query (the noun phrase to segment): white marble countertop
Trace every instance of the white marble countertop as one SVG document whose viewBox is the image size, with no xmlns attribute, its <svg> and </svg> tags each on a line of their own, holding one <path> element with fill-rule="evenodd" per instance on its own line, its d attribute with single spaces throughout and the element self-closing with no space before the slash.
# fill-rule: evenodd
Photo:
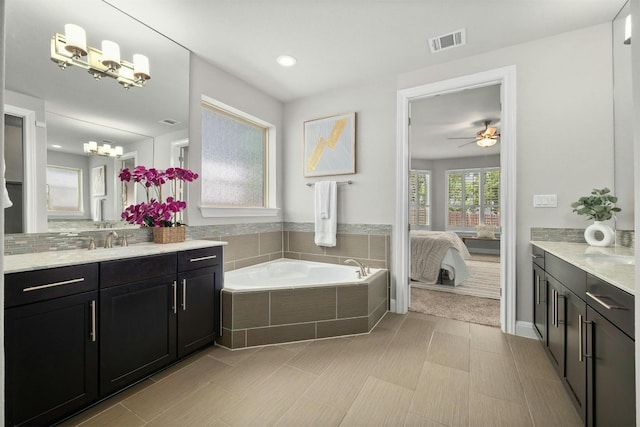
<svg viewBox="0 0 640 427">
<path fill-rule="evenodd" d="M 148 243 L 136 244 L 124 247 L 118 246 L 109 249 L 99 248 L 93 250 L 83 249 L 56 251 L 11 255 L 4 255 L 4 274 L 10 273 L 90 263 L 173 252 L 226 245 L 226 242 L 205 240 L 189 240 L 184 242 L 164 244 Z"/>
<path fill-rule="evenodd" d="M 626 247 L 594 247 L 584 243 L 553 242 L 545 241 L 531 241 L 531 244 L 595 276 L 631 294 L 635 295 L 635 265 L 620 263 L 619 260 L 624 260 L 634 258 L 634 250 Z M 618 257 L 618 261 L 612 261 L 608 256 Z"/>
</svg>

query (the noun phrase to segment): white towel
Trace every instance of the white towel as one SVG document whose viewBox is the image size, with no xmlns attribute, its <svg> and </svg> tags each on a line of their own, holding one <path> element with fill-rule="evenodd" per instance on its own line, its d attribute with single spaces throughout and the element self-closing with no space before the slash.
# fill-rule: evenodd
<svg viewBox="0 0 640 427">
<path fill-rule="evenodd" d="M 337 214 L 337 186 L 335 181 L 323 181 L 315 183 L 315 207 L 314 211 L 315 227 L 315 244 L 319 246 L 333 247 L 336 246 Z"/>
</svg>

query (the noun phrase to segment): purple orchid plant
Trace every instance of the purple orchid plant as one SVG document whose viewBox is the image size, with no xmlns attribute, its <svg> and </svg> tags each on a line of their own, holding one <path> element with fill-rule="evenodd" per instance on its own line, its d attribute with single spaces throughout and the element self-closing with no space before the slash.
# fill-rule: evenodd
<svg viewBox="0 0 640 427">
<path fill-rule="evenodd" d="M 132 171 L 127 168 L 122 169 L 119 175 L 121 181 L 138 183 L 145 189 L 147 201 L 127 207 L 121 214 L 122 219 L 129 223 L 151 227 L 170 227 L 182 225 L 176 219 L 177 214 L 187 207 L 186 202 L 176 199 L 178 181 L 191 182 L 198 178 L 198 174 L 187 169 L 177 168 L 169 168 L 163 171 L 153 168 L 147 168 L 141 165 L 135 167 Z M 164 184 L 169 184 L 172 194 L 164 200 L 162 192 Z"/>
</svg>

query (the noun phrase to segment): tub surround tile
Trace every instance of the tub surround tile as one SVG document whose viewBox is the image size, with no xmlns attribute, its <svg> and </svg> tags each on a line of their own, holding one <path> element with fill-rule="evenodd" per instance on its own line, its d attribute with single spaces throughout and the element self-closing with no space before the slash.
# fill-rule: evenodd
<svg viewBox="0 0 640 427">
<path fill-rule="evenodd" d="M 299 289 L 291 290 L 278 290 L 270 292 L 271 296 L 270 325 L 279 325 L 332 319 L 336 319 L 336 291 L 335 287 L 324 287 L 320 288 Z"/>
<path fill-rule="evenodd" d="M 243 348 L 247 347 L 247 331 L 245 330 L 237 330 L 233 331 L 231 336 L 232 342 L 232 347 L 230 348 Z"/>
<path fill-rule="evenodd" d="M 337 288 L 337 318 L 345 318 L 365 316 L 369 315 L 368 304 L 368 296 L 369 290 L 367 286 L 353 285 L 355 286 L 342 286 Z"/>
<path fill-rule="evenodd" d="M 258 346 L 282 342 L 291 342 L 315 339 L 316 335 L 316 327 L 315 323 L 302 323 L 282 326 L 274 326 L 263 328 L 246 329 L 247 339 L 246 347 Z"/>
<path fill-rule="evenodd" d="M 314 234 L 302 232 L 290 231 L 289 234 L 289 246 L 288 250 L 291 252 L 297 252 L 311 254 L 324 255 L 325 253 L 324 248 L 316 245 L 314 241 Z"/>
<path fill-rule="evenodd" d="M 260 327 L 269 326 L 269 292 L 263 291 L 240 293 L 234 293 L 232 300 L 234 309 L 232 316 L 232 327 L 234 330 L 254 327 Z M 223 314 L 226 310 L 223 307 Z"/>
<path fill-rule="evenodd" d="M 270 256 L 268 255 L 261 255 L 263 256 L 259 256 L 235 261 L 235 269 L 252 266 L 257 264 L 264 263 L 270 261 Z"/>
<path fill-rule="evenodd" d="M 342 319 L 317 322 L 317 338 L 325 338 L 344 335 L 349 335 L 366 333 L 368 330 L 368 317 L 358 317 L 360 318 Z"/>
<path fill-rule="evenodd" d="M 387 252 L 386 248 L 387 236 L 377 235 L 369 235 L 369 259 L 381 260 L 386 261 L 387 259 Z"/>
<path fill-rule="evenodd" d="M 337 234 L 336 239 L 336 247 L 326 247 L 326 254 L 331 256 L 352 257 L 356 258 L 369 259 L 369 235 L 347 234 Z"/>
<path fill-rule="evenodd" d="M 224 253 L 225 259 L 232 260 L 237 260 L 247 258 L 256 257 L 260 255 L 259 250 L 259 234 L 248 234 L 246 235 L 228 236 L 224 238 L 228 245 Z"/>
<path fill-rule="evenodd" d="M 368 301 L 368 313 L 371 313 L 378 308 L 380 304 L 384 301 L 388 300 L 388 287 L 389 279 L 387 271 L 379 271 L 372 279 L 369 286 Z"/>
<path fill-rule="evenodd" d="M 320 262 L 334 264 L 341 264 L 339 257 L 322 255 L 306 254 L 302 253 L 298 255 L 298 259 L 309 261 Z"/>
<path fill-rule="evenodd" d="M 375 309 L 373 311 L 368 317 L 368 330 L 372 330 L 378 323 L 382 319 L 384 315 L 389 313 L 388 310 L 388 301 L 386 300 L 381 302 L 379 306 Z"/>
<path fill-rule="evenodd" d="M 261 255 L 274 253 L 275 252 L 283 252 L 283 239 L 282 232 L 276 232 L 259 233 L 259 252 Z"/>
</svg>

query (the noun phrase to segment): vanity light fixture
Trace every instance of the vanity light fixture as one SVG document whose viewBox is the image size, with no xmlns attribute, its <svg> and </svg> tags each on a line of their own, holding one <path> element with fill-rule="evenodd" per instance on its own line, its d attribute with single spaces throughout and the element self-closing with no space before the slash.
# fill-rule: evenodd
<svg viewBox="0 0 640 427">
<path fill-rule="evenodd" d="M 124 88 L 128 89 L 133 86 L 142 87 L 150 78 L 148 57 L 140 54 L 133 54 L 133 63 L 120 59 L 120 49 L 118 44 L 109 40 L 102 40 L 102 50 L 86 45 L 86 34 L 83 28 L 74 24 L 65 24 L 65 34 L 55 33 L 51 40 L 51 60 L 58 64 L 61 69 L 65 69 L 69 64 L 86 70 L 97 79 L 104 77 L 110 77 L 118 81 Z"/>
<path fill-rule="evenodd" d="M 496 144 L 497 140 L 498 139 L 487 137 L 483 138 L 476 141 L 477 145 L 484 148 L 489 147 L 490 147 Z"/>
<path fill-rule="evenodd" d="M 95 154 L 108 157 L 112 157 L 116 158 L 123 155 L 123 146 L 118 146 L 112 147 L 111 145 L 106 143 L 100 146 L 98 145 L 96 141 L 91 141 L 83 144 L 83 149 L 84 153 L 89 154 Z"/>
<path fill-rule="evenodd" d="M 292 56 L 288 55 L 281 55 L 276 58 L 276 62 L 280 65 L 284 67 L 290 67 L 294 66 L 297 62 L 296 58 Z"/>
<path fill-rule="evenodd" d="M 628 15 L 625 20 L 624 42 L 624 44 L 631 44 L 631 38 L 632 26 L 631 15 Z"/>
</svg>

